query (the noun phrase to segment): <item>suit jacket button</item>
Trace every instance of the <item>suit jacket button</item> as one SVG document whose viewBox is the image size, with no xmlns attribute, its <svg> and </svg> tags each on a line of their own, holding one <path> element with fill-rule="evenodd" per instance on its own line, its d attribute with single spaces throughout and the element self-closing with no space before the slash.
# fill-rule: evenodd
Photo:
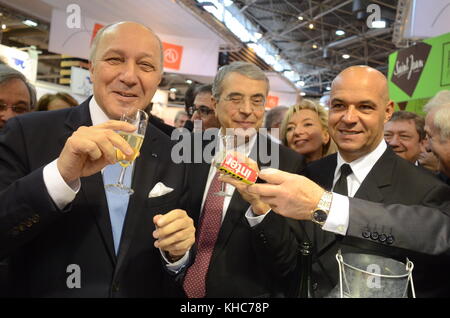
<svg viewBox="0 0 450 318">
<path fill-rule="evenodd" d="M 40 218 L 38 214 L 35 214 L 31 219 L 32 222 L 34 223 L 38 223 Z"/>
<path fill-rule="evenodd" d="M 23 232 L 25 229 L 25 225 L 22 223 L 17 226 L 17 227 L 20 232 Z"/>
<path fill-rule="evenodd" d="M 29 228 L 30 227 L 33 225 L 33 221 L 32 223 L 31 219 L 29 219 L 24 222 L 25 226 Z"/>
<path fill-rule="evenodd" d="M 382 243 L 383 243 L 387 240 L 387 236 L 384 234 L 380 234 L 378 240 Z"/>
<path fill-rule="evenodd" d="M 378 240 L 379 236 L 378 232 L 374 231 L 376 232 L 372 232 L 370 236 L 372 240 Z"/>
<path fill-rule="evenodd" d="M 362 232 L 362 236 L 365 238 L 369 238 L 371 233 L 368 231 L 366 230 Z"/>
<path fill-rule="evenodd" d="M 390 235 L 389 235 L 386 240 L 386 243 L 390 245 L 394 243 L 395 239 L 394 236 Z"/>
</svg>

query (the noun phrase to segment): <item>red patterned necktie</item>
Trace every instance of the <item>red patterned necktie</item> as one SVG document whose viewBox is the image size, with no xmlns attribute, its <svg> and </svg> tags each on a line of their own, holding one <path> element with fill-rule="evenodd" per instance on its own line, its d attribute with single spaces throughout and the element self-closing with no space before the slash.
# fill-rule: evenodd
<svg viewBox="0 0 450 318">
<path fill-rule="evenodd" d="M 206 276 L 213 251 L 221 225 L 224 197 L 213 194 L 220 191 L 221 187 L 221 181 L 218 180 L 219 172 L 216 172 L 209 188 L 200 220 L 199 231 L 197 242 L 197 251 L 195 261 L 187 270 L 183 285 L 186 295 L 190 298 L 201 298 L 205 297 L 205 284 Z"/>
</svg>

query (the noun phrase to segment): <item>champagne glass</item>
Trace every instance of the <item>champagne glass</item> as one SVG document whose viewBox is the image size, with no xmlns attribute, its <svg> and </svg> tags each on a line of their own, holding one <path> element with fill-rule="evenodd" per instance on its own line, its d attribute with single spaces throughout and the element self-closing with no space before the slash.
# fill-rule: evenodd
<svg viewBox="0 0 450 318">
<path fill-rule="evenodd" d="M 130 195 L 134 193 L 134 190 L 124 184 L 123 182 L 125 174 L 127 168 L 136 158 L 142 145 L 146 130 L 148 122 L 148 115 L 144 111 L 140 110 L 133 109 L 131 112 L 126 113 L 121 116 L 120 120 L 130 123 L 137 127 L 135 131 L 130 133 L 126 132 L 119 131 L 118 134 L 127 141 L 129 145 L 133 148 L 134 154 L 130 161 L 126 159 L 126 155 L 122 153 L 119 149 L 116 149 L 116 155 L 118 162 L 122 167 L 118 182 L 113 184 L 109 184 L 105 185 L 106 190 L 114 193 L 121 194 L 126 194 Z"/>
<path fill-rule="evenodd" d="M 228 154 L 233 152 L 236 151 L 235 139 L 235 135 L 220 135 L 219 137 L 219 141 L 221 145 L 220 151 L 217 152 L 213 159 L 213 164 L 216 168 L 220 170 L 220 166 Z M 218 192 L 214 193 L 215 195 L 224 196 L 232 196 L 226 190 L 226 186 L 228 185 L 224 182 L 221 182 L 221 190 Z"/>
</svg>

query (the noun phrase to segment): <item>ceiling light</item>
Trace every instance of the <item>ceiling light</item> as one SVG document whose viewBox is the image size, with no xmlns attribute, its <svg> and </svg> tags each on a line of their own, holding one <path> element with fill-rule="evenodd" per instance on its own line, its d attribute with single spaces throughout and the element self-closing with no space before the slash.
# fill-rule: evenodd
<svg viewBox="0 0 450 318">
<path fill-rule="evenodd" d="M 329 91 L 331 90 L 331 88 L 328 84 L 328 86 L 326 86 L 326 90 Z"/>
<path fill-rule="evenodd" d="M 2 30 L 5 30 L 7 26 L 4 24 L 1 25 Z"/>
<path fill-rule="evenodd" d="M 313 44 L 312 47 L 313 49 L 317 49 L 319 47 L 315 44 Z"/>
<path fill-rule="evenodd" d="M 314 24 L 312 23 L 311 22 L 308 26 L 309 29 L 314 29 Z"/>
<path fill-rule="evenodd" d="M 178 91 L 177 90 L 176 88 L 170 88 L 169 91 L 174 93 Z"/>
<path fill-rule="evenodd" d="M 307 94 L 305 92 L 301 92 L 300 94 L 301 96 L 305 96 Z"/>
<path fill-rule="evenodd" d="M 191 83 L 192 85 L 193 81 L 189 79 L 188 78 L 185 82 L 190 85 Z"/>
<path fill-rule="evenodd" d="M 341 36 L 345 35 L 345 31 L 339 29 L 337 30 L 336 30 L 335 34 L 339 36 Z"/>
<path fill-rule="evenodd" d="M 303 21 L 304 20 L 303 16 L 298 16 L 298 20 Z"/>
<path fill-rule="evenodd" d="M 344 54 L 343 53 L 342 58 L 347 59 L 351 58 L 350 57 L 350 55 L 348 54 Z"/>
<path fill-rule="evenodd" d="M 31 20 L 25 20 L 23 21 L 22 22 L 22 23 L 30 27 L 35 27 L 39 24 Z"/>
<path fill-rule="evenodd" d="M 228 7 L 233 4 L 233 1 L 231 0 L 224 0 L 223 3 L 224 6 L 227 7 Z"/>
<path fill-rule="evenodd" d="M 302 86 L 302 88 L 305 84 L 305 82 L 301 80 L 297 82 L 299 86 Z"/>
<path fill-rule="evenodd" d="M 380 20 L 376 20 L 378 21 L 373 21 L 372 24 L 372 28 L 385 28 L 386 26 L 386 21 Z"/>
</svg>

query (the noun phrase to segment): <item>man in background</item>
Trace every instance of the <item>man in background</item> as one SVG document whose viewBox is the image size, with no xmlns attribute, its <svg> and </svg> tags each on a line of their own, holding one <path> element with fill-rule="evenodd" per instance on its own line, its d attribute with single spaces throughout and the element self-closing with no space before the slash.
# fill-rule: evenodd
<svg viewBox="0 0 450 318">
<path fill-rule="evenodd" d="M 286 106 L 278 106 L 271 109 L 266 113 L 264 127 L 268 129 L 269 136 L 273 142 L 281 143 L 279 136 L 279 130 L 282 122 L 286 113 L 289 108 Z"/>
<path fill-rule="evenodd" d="M 442 181 L 449 185 L 450 185 L 450 102 L 444 96 L 450 97 L 450 91 L 444 91 L 440 93 L 425 106 L 424 109 L 427 114 L 425 121 L 425 129 L 428 139 L 428 143 L 427 147 L 435 154 L 439 161 L 440 172 L 438 176 Z"/>
<path fill-rule="evenodd" d="M 180 128 L 184 127 L 185 124 L 188 119 L 188 115 L 185 110 L 181 110 L 179 111 L 178 111 L 174 119 L 174 127 L 176 128 Z"/>
<path fill-rule="evenodd" d="M 397 155 L 410 162 L 418 166 L 418 161 L 420 154 L 426 151 L 424 143 L 425 139 L 425 132 L 424 127 L 425 123 L 425 119 L 414 113 L 406 111 L 395 111 L 390 120 L 384 125 L 384 137 L 387 143 Z"/>
<path fill-rule="evenodd" d="M 193 104 L 194 106 L 193 111 L 193 115 L 191 119 L 194 123 L 194 131 L 205 130 L 211 128 L 219 128 L 220 124 L 218 120 L 214 110 L 212 106 L 212 85 L 204 85 L 197 87 L 195 98 Z M 195 128 L 198 127 L 198 129 Z"/>
<path fill-rule="evenodd" d="M 0 64 L 0 130 L 4 126 L 7 120 L 14 117 L 31 111 L 36 104 L 36 93 L 34 88 L 28 81 L 22 73 L 4 64 Z"/>
</svg>

